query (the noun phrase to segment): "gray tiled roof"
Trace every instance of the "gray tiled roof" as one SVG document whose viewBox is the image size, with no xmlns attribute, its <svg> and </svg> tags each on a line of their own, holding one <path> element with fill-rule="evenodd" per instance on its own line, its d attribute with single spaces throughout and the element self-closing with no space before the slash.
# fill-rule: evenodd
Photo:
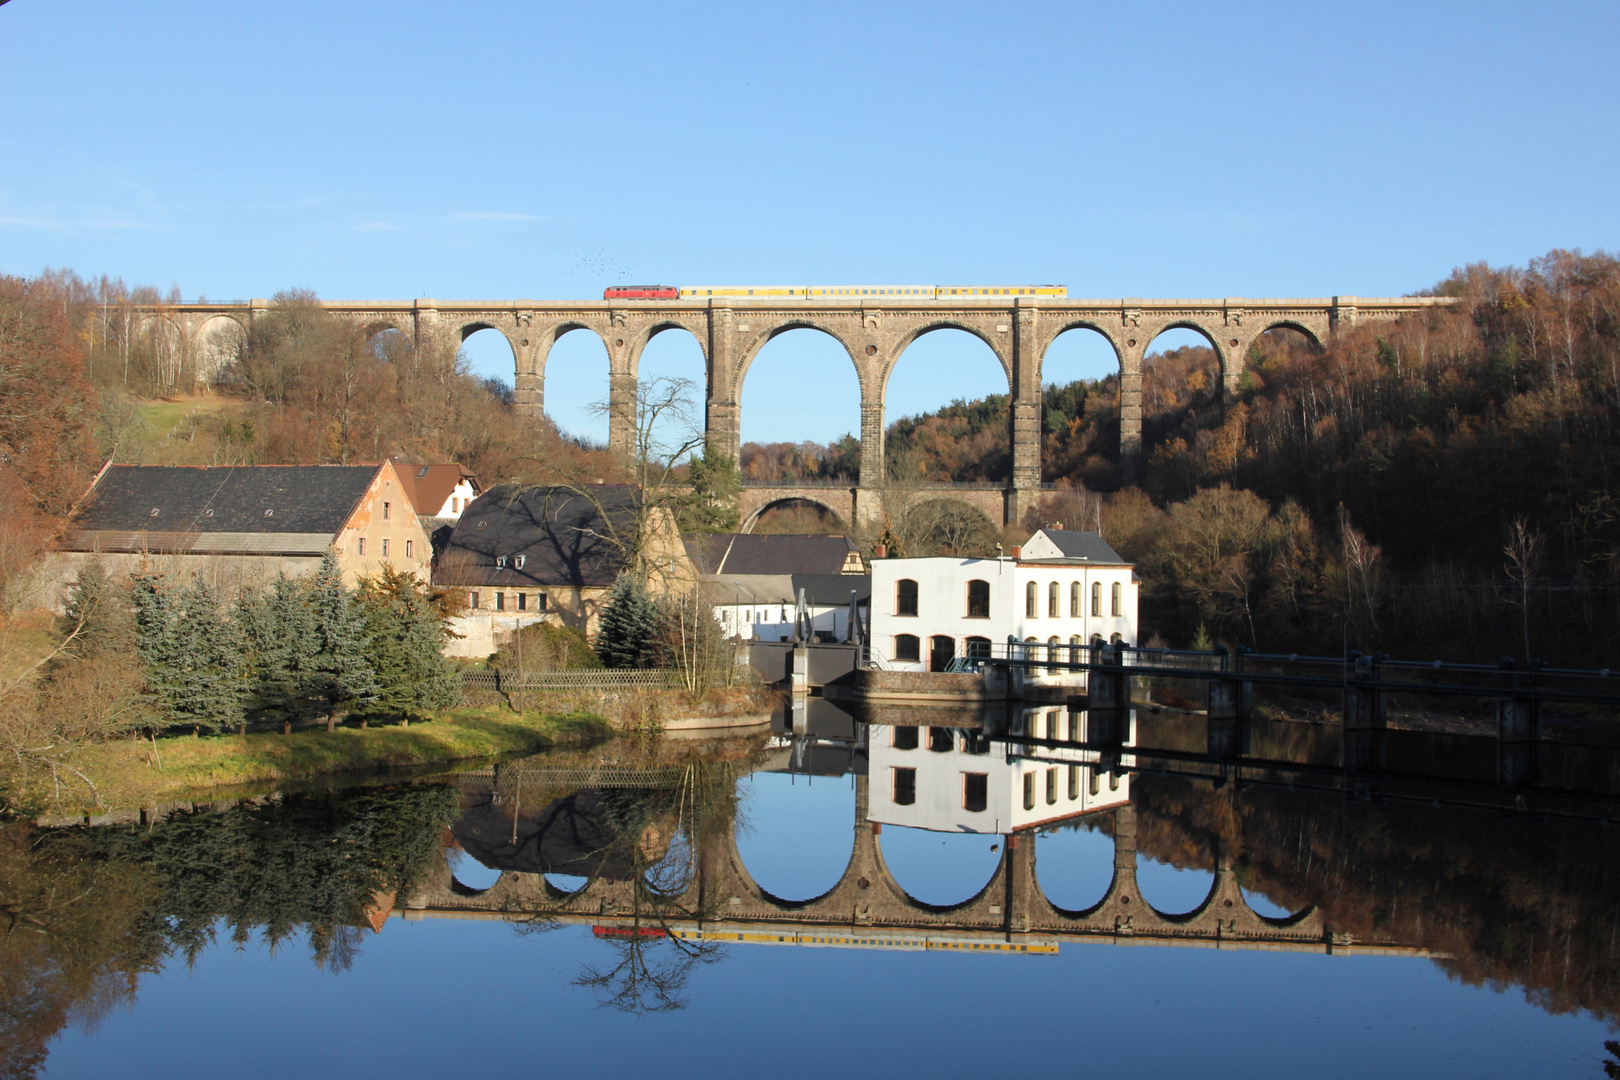
<svg viewBox="0 0 1620 1080">
<path fill-rule="evenodd" d="M 610 586 L 620 573 L 624 555 L 612 538 L 629 535 L 640 500 L 639 490 L 632 485 L 588 485 L 583 492 L 568 488 L 501 485 L 484 492 L 464 510 L 438 559 L 433 578 L 437 584 L 525 587 L 562 586 Z"/>
<path fill-rule="evenodd" d="M 329 547 L 372 483 L 380 466 L 290 466 L 202 467 L 111 465 L 104 471 L 83 506 L 74 514 L 65 546 L 70 549 L 112 551 L 264 552 L 269 553 L 319 552 Z"/>
<path fill-rule="evenodd" d="M 1041 531 L 1054 542 L 1065 558 L 1085 559 L 1093 563 L 1127 564 L 1125 560 L 1107 544 L 1100 533 L 1092 531 L 1067 531 L 1047 528 Z"/>
<path fill-rule="evenodd" d="M 736 575 L 837 574 L 843 570 L 849 552 L 859 550 L 847 537 L 839 535 L 757 534 L 730 533 L 685 537 L 687 552 L 701 573 Z"/>
</svg>

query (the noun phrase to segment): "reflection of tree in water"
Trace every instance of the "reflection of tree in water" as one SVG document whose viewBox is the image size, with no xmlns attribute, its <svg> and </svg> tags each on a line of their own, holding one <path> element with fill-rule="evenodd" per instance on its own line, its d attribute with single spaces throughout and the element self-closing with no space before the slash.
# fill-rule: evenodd
<svg viewBox="0 0 1620 1080">
<path fill-rule="evenodd" d="M 298 931 L 307 931 L 316 964 L 342 971 L 356 956 L 361 926 L 373 923 L 441 857 L 440 832 L 458 814 L 457 792 L 441 785 L 407 785 L 350 792 L 279 796 L 222 809 L 185 810 L 138 832 L 127 825 L 46 829 L 19 823 L 0 829 L 0 1080 L 33 1076 L 44 1063 L 47 1044 L 68 1021 L 91 1023 L 113 1004 L 133 1004 L 140 975 L 155 971 L 171 953 L 194 960 L 225 926 L 238 945 L 261 931 L 273 949 Z"/>
<path fill-rule="evenodd" d="M 536 873 L 569 873 L 587 878 L 587 885 L 614 886 L 613 925 L 598 928 L 598 940 L 615 955 L 612 963 L 585 966 L 574 984 L 597 992 L 602 1006 L 639 1014 L 684 1008 L 683 990 L 693 969 L 724 958 L 720 946 L 681 939 L 670 932 L 670 922 L 702 918 L 706 912 L 691 905 L 698 858 L 733 827 L 736 814 L 736 771 L 730 764 L 693 760 L 668 769 L 668 782 L 654 787 L 613 787 L 582 790 L 550 800 L 522 821 L 517 808 L 540 794 L 524 790 L 521 770 L 512 770 L 500 786 L 501 802 L 513 811 L 498 823 L 476 824 L 465 817 L 453 830 L 465 849 L 487 865 Z M 538 904 L 513 902 L 506 909 L 522 934 L 542 932 L 557 927 L 556 912 L 565 901 Z M 492 838 L 496 828 L 507 832 L 494 847 L 506 850 L 474 849 Z"/>
<path fill-rule="evenodd" d="M 1620 831 L 1587 821 L 1545 822 L 1525 813 L 1502 817 L 1483 811 L 1399 803 L 1347 803 L 1339 797 L 1257 788 L 1213 790 L 1208 784 L 1143 775 L 1134 782 L 1133 801 L 1138 805 L 1137 842 L 1140 853 L 1181 868 L 1213 869 L 1216 850 L 1230 854 L 1241 885 L 1293 911 L 1314 904 L 1334 929 L 1360 937 L 1390 937 L 1446 955 L 1435 963 L 1467 986 L 1522 987 L 1528 1002 L 1552 1014 L 1587 1011 L 1610 1024 L 1620 1021 L 1620 939 L 1614 932 L 1616 895 L 1620 895 Z"/>
</svg>

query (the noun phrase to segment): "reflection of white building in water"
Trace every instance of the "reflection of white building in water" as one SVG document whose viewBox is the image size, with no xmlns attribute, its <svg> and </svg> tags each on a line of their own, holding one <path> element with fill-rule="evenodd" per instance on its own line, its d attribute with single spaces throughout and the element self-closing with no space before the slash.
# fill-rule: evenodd
<svg viewBox="0 0 1620 1080">
<path fill-rule="evenodd" d="M 965 559 L 946 557 L 875 559 L 871 562 L 871 645 L 879 664 L 896 670 L 941 671 L 956 657 L 988 656 L 993 645 L 1005 646 L 1009 639 L 1063 648 L 1054 651 L 1059 660 L 1070 657 L 1069 647 L 1121 641 L 1134 646 L 1138 633 L 1138 589 L 1131 567 L 1097 533 L 1042 529 L 1008 559 Z"/>
<path fill-rule="evenodd" d="M 869 737 L 869 821 L 943 832 L 1008 833 L 1049 825 L 1064 819 L 1126 804 L 1129 800 L 1129 776 L 1114 767 L 1113 753 L 1066 744 L 1085 742 L 1088 719 L 1085 712 L 1070 712 L 1063 705 L 1020 709 L 1013 722 L 1012 735 L 1057 742 L 1053 746 L 1024 746 L 976 731 L 938 727 L 871 726 Z"/>
</svg>

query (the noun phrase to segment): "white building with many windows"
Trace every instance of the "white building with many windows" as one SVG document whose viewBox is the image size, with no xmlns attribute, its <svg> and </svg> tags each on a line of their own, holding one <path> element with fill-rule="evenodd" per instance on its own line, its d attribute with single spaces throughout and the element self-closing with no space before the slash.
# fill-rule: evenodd
<svg viewBox="0 0 1620 1080">
<path fill-rule="evenodd" d="M 1138 586 L 1131 567 L 1097 533 L 1042 529 L 1009 558 L 965 559 L 950 557 L 879 559 L 871 560 L 870 637 L 875 664 L 895 670 L 943 671 L 955 657 L 988 656 L 993 644 L 1005 645 L 1010 640 L 1054 646 L 1075 646 L 1122 641 L 1133 646 L 1138 642 Z"/>
</svg>

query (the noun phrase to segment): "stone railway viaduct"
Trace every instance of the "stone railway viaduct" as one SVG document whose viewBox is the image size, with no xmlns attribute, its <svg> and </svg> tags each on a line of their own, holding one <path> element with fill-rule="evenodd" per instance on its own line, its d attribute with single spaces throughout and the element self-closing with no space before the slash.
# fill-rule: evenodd
<svg viewBox="0 0 1620 1080">
<path fill-rule="evenodd" d="M 1010 296 L 914 300 L 880 297 L 788 301 L 734 297 L 676 300 L 442 302 L 430 299 L 375 303 L 325 302 L 324 308 L 373 332 L 394 329 L 421 341 L 458 344 L 480 329 L 500 331 L 513 349 L 517 409 L 532 416 L 543 412 L 546 361 L 553 344 L 570 330 L 585 329 L 599 337 L 609 354 L 609 447 L 626 452 L 632 444 L 639 357 L 654 336 L 680 329 L 694 336 L 704 355 L 706 432 L 710 443 L 735 455 L 739 447 L 741 390 L 750 366 L 766 342 L 789 330 L 808 328 L 828 334 L 844 349 L 857 374 L 861 397 L 861 480 L 853 487 L 776 488 L 744 496 L 745 521 L 772 503 L 796 498 L 818 503 L 851 522 L 875 520 L 884 483 L 885 391 L 890 375 L 905 349 L 922 335 L 942 329 L 959 329 L 985 342 L 1002 366 L 1011 400 L 1011 484 L 962 496 L 998 521 L 1017 521 L 1038 495 L 1041 486 L 1042 362 L 1058 335 L 1080 327 L 1101 334 L 1113 349 L 1120 372 L 1121 459 L 1129 471 L 1141 456 L 1142 359 L 1150 343 L 1165 330 L 1184 328 L 1204 336 L 1219 359 L 1223 390 L 1236 390 L 1249 346 L 1263 333 L 1278 328 L 1294 329 L 1319 346 L 1351 326 L 1394 319 L 1455 303 L 1447 298 L 1390 298 L 1098 300 Z M 209 358 L 226 357 L 251 324 L 274 306 L 267 300 L 242 304 L 170 305 L 143 311 L 143 322 L 199 357 L 199 371 L 209 374 Z"/>
<path fill-rule="evenodd" d="M 1063 910 L 1046 898 L 1037 878 L 1034 834 L 1016 834 L 1006 839 L 998 866 L 987 884 L 970 900 L 944 907 L 915 900 L 895 881 L 882 856 L 880 830 L 867 820 L 868 778 L 858 775 L 851 859 L 837 883 L 821 896 L 798 902 L 776 897 L 755 883 L 737 849 L 734 831 L 726 830 L 724 840 L 696 853 L 694 872 L 681 896 L 658 897 L 644 883 L 593 878 L 575 892 L 559 890 L 539 874 L 504 872 L 490 888 L 478 891 L 459 884 L 446 868 L 398 902 L 404 918 L 496 916 L 514 920 L 541 919 L 609 924 L 633 919 L 642 926 L 662 924 L 689 934 L 694 926 L 707 938 L 765 932 L 765 941 L 785 928 L 856 938 L 847 944 L 882 944 L 882 937 L 935 935 L 1002 942 L 1082 940 L 1339 953 L 1372 951 L 1427 955 L 1420 949 L 1395 940 L 1360 941 L 1331 927 L 1313 907 L 1280 919 L 1262 916 L 1247 905 L 1230 859 L 1219 857 L 1211 892 L 1194 911 L 1177 915 L 1159 912 L 1146 902 L 1137 886 L 1136 809 L 1128 804 L 1111 810 L 1115 848 L 1113 879 L 1101 901 L 1082 911 Z"/>
</svg>

